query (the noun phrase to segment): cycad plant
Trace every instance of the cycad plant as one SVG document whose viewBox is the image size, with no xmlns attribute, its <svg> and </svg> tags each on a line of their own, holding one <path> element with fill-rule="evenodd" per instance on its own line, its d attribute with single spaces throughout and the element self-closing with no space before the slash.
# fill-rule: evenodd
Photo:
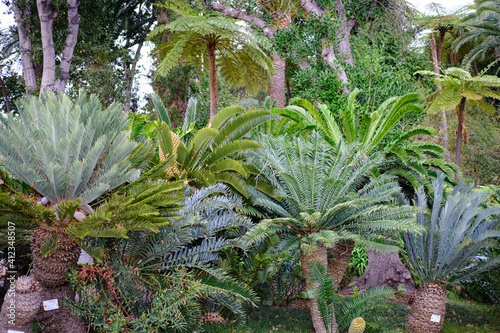
<svg viewBox="0 0 500 333">
<path fill-rule="evenodd" d="M 237 192 L 244 196 L 248 195 L 242 183 L 243 178 L 248 177 L 248 169 L 243 160 L 242 151 L 256 149 L 261 147 L 259 143 L 245 138 L 250 131 L 257 126 L 277 117 L 278 116 L 262 110 L 254 110 L 246 111 L 240 106 L 231 106 L 219 111 L 206 127 L 202 128 L 193 135 L 187 122 L 184 125 L 180 137 L 171 129 L 167 122 L 162 121 L 158 126 L 158 141 L 160 154 L 160 159 L 174 157 L 176 162 L 175 168 L 171 169 L 169 175 L 179 179 L 188 178 L 191 185 L 199 187 L 212 185 L 216 182 L 222 182 L 230 186 Z M 185 115 L 189 116 L 190 112 Z"/>
<path fill-rule="evenodd" d="M 137 166 L 141 165 L 151 145 L 139 145 L 128 140 L 127 133 L 122 131 L 128 121 L 117 103 L 103 110 L 96 96 L 87 97 L 83 92 L 73 101 L 63 94 L 55 95 L 50 91 L 39 98 L 28 96 L 20 99 L 17 104 L 19 114 L 0 117 L 0 161 L 7 170 L 21 180 L 28 184 L 43 197 L 39 202 L 49 209 L 35 208 L 35 215 L 43 219 L 32 219 L 35 229 L 31 234 L 31 243 L 34 260 L 33 270 L 37 280 L 46 288 L 50 289 L 65 284 L 69 268 L 76 265 L 80 252 L 80 248 L 72 237 L 67 232 L 93 210 L 87 205 L 106 192 L 115 188 L 138 174 Z M 24 212 L 9 211 L 12 216 Z M 3 214 L 2 223 L 8 224 Z M 109 233 L 113 234 L 113 228 L 108 228 Z M 106 229 L 106 225 L 102 223 L 101 228 Z"/>
<path fill-rule="evenodd" d="M 268 136 L 261 137 L 263 148 L 254 153 L 253 164 L 269 179 L 276 190 L 274 194 L 278 201 L 263 195 L 255 199 L 255 204 L 265 208 L 274 218 L 264 220 L 248 233 L 248 242 L 257 243 L 272 235 L 278 234 L 281 239 L 276 248 L 289 251 L 299 248 L 301 252 L 301 266 L 307 289 L 311 290 L 316 287 L 316 283 L 312 281 L 309 263 L 318 262 L 327 266 L 327 248 L 333 246 L 338 240 L 347 239 L 381 248 L 394 248 L 386 244 L 380 244 L 387 237 L 406 230 L 418 230 L 419 228 L 413 221 L 414 208 L 398 204 L 397 199 L 401 189 L 390 175 L 377 175 L 373 173 L 383 160 L 379 157 L 366 158 L 364 151 L 359 149 L 357 144 L 347 145 L 342 150 L 339 146 L 331 147 L 318 132 L 313 132 L 309 140 L 285 136 L 276 138 Z M 320 315 L 317 301 L 313 298 L 310 304 L 310 310 L 316 332 L 327 332 Z M 332 317 L 332 327 L 336 330 L 335 318 Z"/>
<path fill-rule="evenodd" d="M 202 296 L 213 300 L 228 310 L 240 316 L 244 316 L 244 305 L 253 303 L 257 300 L 254 292 L 244 284 L 227 276 L 215 265 L 220 258 L 219 252 L 238 245 L 241 237 L 252 224 L 251 220 L 237 213 L 244 200 L 233 194 L 227 186 L 220 183 L 195 191 L 191 187 L 186 190 L 183 209 L 176 211 L 181 217 L 162 227 L 155 233 L 144 231 L 129 232 L 129 238 L 93 240 L 108 245 L 104 263 L 98 266 L 105 273 L 109 271 L 113 272 L 107 281 L 104 274 L 94 274 L 100 282 L 96 283 L 87 274 L 83 280 L 75 275 L 75 280 L 85 296 L 80 303 L 72 303 L 72 309 L 92 322 L 96 328 L 110 326 L 107 321 L 109 317 L 126 319 L 116 324 L 116 331 L 156 332 L 166 328 L 181 331 L 191 331 L 198 325 L 201 309 L 198 301 Z M 90 268 L 83 267 L 80 272 L 92 273 Z"/>
<path fill-rule="evenodd" d="M 492 258 L 484 255 L 484 250 L 497 244 L 496 238 L 500 237 L 498 214 L 500 214 L 500 208 L 487 206 L 483 203 L 489 194 L 473 192 L 473 184 L 467 185 L 462 183 L 452 189 L 451 193 L 446 194 L 444 187 L 444 175 L 440 174 L 437 179 L 433 181 L 434 195 L 430 215 L 417 214 L 417 222 L 427 230 L 422 234 L 408 233 L 404 237 L 410 267 L 413 272 L 423 283 L 418 289 L 414 302 L 406 320 L 413 332 L 440 332 L 444 320 L 446 301 L 446 291 L 444 286 L 462 281 L 482 272 L 490 270 L 496 265 L 500 263 L 500 257 Z M 421 192 L 418 197 L 418 205 L 426 209 L 428 198 Z"/>
<path fill-rule="evenodd" d="M 182 61 L 192 63 L 202 71 L 208 71 L 210 90 L 210 119 L 215 116 L 218 97 L 218 85 L 217 81 L 218 67 L 220 76 L 235 88 L 244 87 L 250 92 L 255 94 L 259 88 L 266 88 L 271 74 L 274 70 L 272 62 L 263 49 L 272 47 L 267 39 L 258 37 L 247 28 L 238 24 L 236 20 L 223 17 L 189 16 L 183 16 L 166 25 L 159 25 L 150 33 L 149 38 L 153 39 L 168 34 L 168 42 L 158 45 L 157 50 L 162 58 L 156 74 L 165 75 L 178 63 Z"/>
</svg>

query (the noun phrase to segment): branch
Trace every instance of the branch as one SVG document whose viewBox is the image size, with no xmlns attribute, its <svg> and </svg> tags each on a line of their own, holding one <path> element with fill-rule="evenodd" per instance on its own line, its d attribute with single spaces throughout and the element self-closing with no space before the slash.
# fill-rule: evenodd
<svg viewBox="0 0 500 333">
<path fill-rule="evenodd" d="M 60 65 L 61 72 L 60 73 L 59 79 L 55 84 L 55 90 L 59 91 L 64 92 L 67 82 L 70 76 L 69 72 L 70 68 L 73 58 L 74 53 L 74 49 L 77 43 L 77 38 L 79 29 L 80 19 L 80 15 L 78 14 L 78 10 L 79 0 L 68 0 L 68 21 L 69 33 L 66 38 L 65 44 Z"/>
<path fill-rule="evenodd" d="M 309 13 L 313 13 L 319 16 L 323 15 L 325 12 L 325 10 L 316 4 L 315 0 L 300 0 L 301 7 Z"/>
<path fill-rule="evenodd" d="M 262 29 L 265 36 L 270 37 L 268 38 L 273 38 L 276 31 L 268 26 L 263 20 L 244 12 L 215 2 L 211 2 L 210 6 L 214 10 L 219 12 L 229 17 L 242 20 L 254 25 Z"/>
</svg>

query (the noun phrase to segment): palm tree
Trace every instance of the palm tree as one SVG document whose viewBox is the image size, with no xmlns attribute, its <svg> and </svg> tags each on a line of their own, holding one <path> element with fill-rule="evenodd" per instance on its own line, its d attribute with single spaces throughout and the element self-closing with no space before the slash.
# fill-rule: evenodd
<svg viewBox="0 0 500 333">
<path fill-rule="evenodd" d="M 417 214 L 417 222 L 427 230 L 419 235 L 412 233 L 404 234 L 404 241 L 407 249 L 409 264 L 414 274 L 424 283 L 419 287 L 413 304 L 407 318 L 407 322 L 412 332 L 440 332 L 444 320 L 446 301 L 446 291 L 443 285 L 449 285 L 471 277 L 477 274 L 491 269 L 496 264 L 500 264 L 500 257 L 493 258 L 482 255 L 484 250 L 490 246 L 497 244 L 495 238 L 500 237 L 498 214 L 500 213 L 500 207 L 486 207 L 482 204 L 489 195 L 472 191 L 473 183 L 467 186 L 462 183 L 457 186 L 446 196 L 444 185 L 444 174 L 439 174 L 437 179 L 433 181 L 434 195 L 430 215 Z M 427 199 L 422 191 L 418 196 L 418 205 L 423 208 L 427 208 Z"/>
<path fill-rule="evenodd" d="M 462 139 L 467 140 L 467 131 L 465 123 L 465 113 L 466 103 L 468 107 L 476 107 L 490 113 L 495 113 L 495 108 L 485 100 L 485 97 L 500 99 L 500 92 L 490 89 L 500 87 L 500 80 L 497 76 L 485 75 L 488 68 L 478 76 L 472 77 L 470 73 L 462 68 L 452 67 L 444 70 L 443 74 L 438 74 L 428 71 L 419 71 L 418 74 L 438 76 L 435 80 L 435 84 L 441 86 L 442 90 L 436 92 L 429 97 L 432 103 L 426 111 L 434 113 L 442 109 L 449 110 L 456 109 L 458 125 L 455 153 L 455 164 L 460 168 L 461 150 Z M 454 180 L 458 181 L 458 175 L 456 175 Z"/>
<path fill-rule="evenodd" d="M 486 53 L 493 51 L 493 52 L 497 53 L 497 49 L 500 45 L 500 0 L 475 0 L 474 9 L 476 11 L 468 15 L 462 20 L 462 26 L 468 30 L 453 42 L 454 51 L 457 52 L 463 46 L 470 41 L 474 41 L 476 45 L 467 55 L 465 59 L 469 64 L 480 56 L 485 57 Z M 498 54 L 495 55 L 498 59 Z"/>
<path fill-rule="evenodd" d="M 176 164 L 170 171 L 168 176 L 180 179 L 188 179 L 191 185 L 196 187 L 209 186 L 217 182 L 222 182 L 228 185 L 240 194 L 246 197 L 247 193 L 238 175 L 248 177 L 248 169 L 242 159 L 241 152 L 246 150 L 257 149 L 261 147 L 259 143 L 252 140 L 244 139 L 245 135 L 257 126 L 277 117 L 278 116 L 263 110 L 254 110 L 246 111 L 240 106 L 233 106 L 222 109 L 215 115 L 207 126 L 196 132 L 192 130 L 191 121 L 194 120 L 195 106 L 189 107 L 182 129 L 177 130 L 178 135 L 170 127 L 168 117 L 159 100 L 155 101 L 155 107 L 166 121 L 161 121 L 157 128 L 160 159 L 163 159 L 174 156 Z"/>
<path fill-rule="evenodd" d="M 318 262 L 327 266 L 327 249 L 340 240 L 347 239 L 374 246 L 393 248 L 393 246 L 378 244 L 386 237 L 405 230 L 416 230 L 412 215 L 414 208 L 398 205 L 395 198 L 401 189 L 390 175 L 373 176 L 372 172 L 382 161 L 381 157 L 377 157 L 365 159 L 365 150 L 359 150 L 359 144 L 351 144 L 340 150 L 340 145 L 333 147 L 327 143 L 319 133 L 313 132 L 309 140 L 284 136 L 276 138 L 269 136 L 262 137 L 263 148 L 251 153 L 255 167 L 268 179 L 275 188 L 275 195 L 280 201 L 261 195 L 255 198 L 255 204 L 264 208 L 277 217 L 264 220 L 248 233 L 248 243 L 257 243 L 272 235 L 278 234 L 282 240 L 276 245 L 280 250 L 289 251 L 299 248 L 301 252 L 300 262 L 307 289 L 312 291 L 317 285 L 312 279 L 309 263 Z M 317 301 L 313 298 L 310 302 L 310 310 L 316 332 L 326 332 L 325 327 L 320 315 Z M 334 315 L 332 321 L 333 332 L 337 329 Z"/>
<path fill-rule="evenodd" d="M 210 119 L 215 116 L 218 97 L 217 73 L 219 67 L 219 74 L 233 87 L 244 87 L 251 93 L 256 93 L 259 88 L 267 87 L 270 75 L 274 71 L 271 59 L 264 52 L 263 47 L 269 49 L 270 45 L 268 41 L 255 35 L 248 29 L 231 19 L 219 17 L 188 16 L 179 18 L 169 24 L 156 27 L 149 35 L 151 39 L 168 33 L 168 42 L 158 45 L 157 50 L 162 58 L 156 75 L 163 75 L 167 73 L 177 64 L 182 61 L 190 62 L 202 71 L 209 71 L 210 101 Z"/>
<path fill-rule="evenodd" d="M 109 213 L 97 213 L 98 224 L 86 223 L 84 217 L 94 211 L 88 204 L 104 194 L 136 176 L 148 153 L 151 149 L 151 144 L 138 145 L 127 138 L 127 133 L 122 131 L 128 120 L 117 103 L 103 110 L 95 95 L 88 97 L 82 92 L 74 102 L 67 96 L 48 92 L 40 98 L 26 96 L 18 101 L 19 116 L 10 115 L 0 118 L 0 159 L 5 169 L 29 185 L 43 197 L 39 202 L 41 206 L 30 200 L 23 206 L 19 200 L 15 201 L 2 200 L 1 222 L 7 224 L 6 218 L 14 218 L 23 222 L 18 225 L 31 229 L 31 246 L 34 259 L 32 272 L 49 297 L 51 292 L 58 293 L 58 288 L 66 283 L 68 270 L 77 264 L 84 238 L 88 236 L 124 237 L 127 231 L 120 220 L 109 221 L 114 217 Z M 62 326 L 70 314 L 67 310 L 56 321 Z M 25 220 L 19 217 L 27 214 L 31 217 Z M 73 332 L 85 330 L 81 326 Z M 133 225 L 139 225 L 136 216 Z"/>
</svg>

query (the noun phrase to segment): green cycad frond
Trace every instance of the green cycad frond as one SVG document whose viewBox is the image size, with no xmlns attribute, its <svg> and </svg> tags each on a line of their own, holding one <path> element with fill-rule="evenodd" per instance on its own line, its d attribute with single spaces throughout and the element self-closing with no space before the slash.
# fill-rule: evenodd
<svg viewBox="0 0 500 333">
<path fill-rule="evenodd" d="M 178 147 L 174 152 L 172 137 L 172 130 L 165 122 L 157 126 L 160 149 L 170 157 L 175 156 L 177 170 L 175 176 L 179 178 L 188 178 L 192 185 L 201 184 L 208 186 L 218 182 L 225 183 L 244 196 L 248 195 L 239 176 L 248 177 L 247 170 L 242 160 L 241 152 L 260 148 L 260 144 L 254 141 L 243 139 L 252 129 L 272 119 L 276 119 L 278 116 L 262 110 L 245 111 L 241 106 L 231 106 L 220 111 L 205 128 L 201 129 L 191 138 L 182 137 Z"/>
<path fill-rule="evenodd" d="M 136 175 L 139 170 L 132 168 L 129 156 L 137 145 L 127 139 L 127 133 L 122 132 L 127 123 L 127 117 L 122 113 L 118 104 L 113 104 L 103 111 L 95 95 L 88 97 L 82 92 L 75 102 L 63 94 L 55 95 L 48 91 L 42 98 L 27 96 L 18 101 L 19 116 L 9 115 L 0 119 L 0 161 L 13 174 L 30 185 L 53 203 L 81 198 L 83 204 L 91 202 L 105 192 L 113 189 Z"/>
<path fill-rule="evenodd" d="M 499 207 L 483 207 L 484 200 L 488 197 L 487 193 L 479 193 L 472 191 L 472 185 L 467 187 L 463 184 L 458 185 L 445 198 L 444 185 L 444 174 L 439 174 L 437 179 L 433 181 L 434 198 L 430 218 L 417 213 L 417 222 L 429 229 L 421 235 L 409 233 L 403 237 L 408 251 L 409 263 L 413 271 L 423 281 L 436 283 L 440 281 L 456 282 L 491 268 L 500 262 L 500 260 L 485 257 L 481 257 L 481 251 L 495 243 L 495 238 L 500 237 L 499 225 L 497 216 L 500 212 Z M 418 197 L 418 204 L 422 207 L 426 207 L 426 196 L 421 192 Z"/>
</svg>

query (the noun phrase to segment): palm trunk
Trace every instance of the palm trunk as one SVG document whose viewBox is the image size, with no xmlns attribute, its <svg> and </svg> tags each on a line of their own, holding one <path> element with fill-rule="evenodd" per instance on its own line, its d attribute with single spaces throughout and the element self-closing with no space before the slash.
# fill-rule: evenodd
<svg viewBox="0 0 500 333">
<path fill-rule="evenodd" d="M 430 44 L 431 48 L 431 53 L 433 62 L 434 72 L 439 75 L 439 68 L 442 51 L 442 45 L 443 37 L 441 37 L 440 43 L 439 52 L 436 51 L 436 42 L 433 35 L 431 33 L 431 40 Z M 443 140 L 443 145 L 445 149 L 445 155 L 447 162 L 451 161 L 451 158 L 449 150 L 449 143 L 447 127 L 447 121 L 446 110 L 442 109 L 441 112 L 442 118 Z M 440 91 L 442 86 L 436 85 L 436 91 Z"/>
<path fill-rule="evenodd" d="M 218 92 L 216 79 L 217 71 L 216 64 L 215 49 L 215 45 L 210 42 L 207 46 L 208 51 L 209 63 L 209 76 L 210 98 L 210 120 L 216 115 L 216 106 L 218 98 Z"/>
<path fill-rule="evenodd" d="M 5 84 L 2 78 L 0 76 L 0 84 L 2 91 L 3 96 L 4 96 L 6 107 L 6 113 L 10 113 L 11 112 L 9 99 L 7 94 Z"/>
<path fill-rule="evenodd" d="M 278 55 L 277 53 L 272 53 L 271 57 L 274 63 L 275 73 L 272 77 L 272 81 L 269 86 L 269 95 L 272 101 L 277 100 L 277 108 L 284 108 L 286 104 L 286 100 L 285 89 L 286 85 L 285 78 L 286 60 Z"/>
<path fill-rule="evenodd" d="M 416 293 L 414 302 L 406 319 L 406 321 L 412 333 L 436 333 L 440 332 L 444 322 L 446 303 L 446 290 L 439 285 L 431 284 L 423 284 L 418 289 Z"/>
<path fill-rule="evenodd" d="M 308 263 L 318 262 L 327 267 L 328 264 L 326 247 L 321 243 L 312 253 L 308 253 L 304 251 L 301 251 L 301 262 L 302 274 L 306 281 L 306 290 L 310 291 L 314 290 L 318 287 L 318 283 L 312 281 L 311 270 Z M 320 313 L 317 300 L 314 298 L 309 299 L 309 308 L 311 315 L 313 323 L 314 328 L 316 333 L 327 333 L 327 331 Z M 334 315 L 333 318 L 330 318 L 332 324 L 330 326 L 333 328 L 331 333 L 336 333 L 338 328 L 335 317 Z"/>
<path fill-rule="evenodd" d="M 351 240 L 347 240 L 344 242 L 339 242 L 335 243 L 334 247 L 330 249 L 330 254 L 334 257 L 330 260 L 328 260 L 328 269 L 333 276 L 337 289 L 339 287 L 348 265 L 355 245 L 355 242 Z"/>
<path fill-rule="evenodd" d="M 465 105 L 466 99 L 464 96 L 458 106 L 457 113 L 458 126 L 457 129 L 457 139 L 456 144 L 455 159 L 455 163 L 459 168 L 460 166 L 461 152 L 461 145 L 463 136 L 464 122 L 465 122 L 464 115 Z M 455 179 L 457 182 L 459 181 L 457 172 L 455 175 Z"/>
</svg>

